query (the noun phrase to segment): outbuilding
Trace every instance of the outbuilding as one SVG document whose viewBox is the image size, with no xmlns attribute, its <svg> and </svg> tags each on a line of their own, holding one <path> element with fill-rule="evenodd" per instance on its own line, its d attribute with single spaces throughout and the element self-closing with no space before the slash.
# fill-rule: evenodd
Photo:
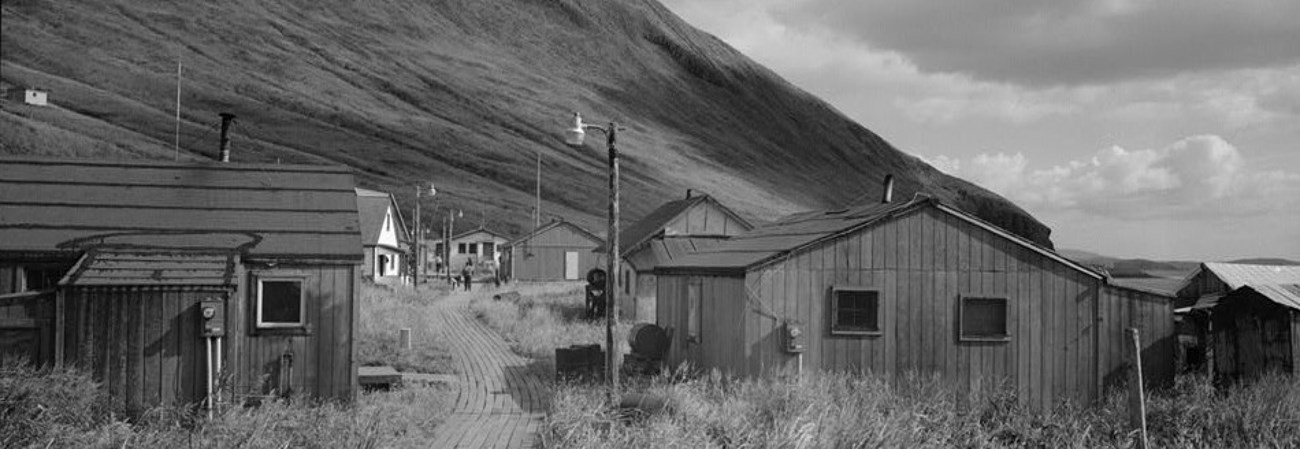
<svg viewBox="0 0 1300 449">
<path fill-rule="evenodd" d="M 323 166 L 0 158 L 0 280 L 0 316 L 4 316 L 3 353 L 20 353 L 42 364 L 80 366 L 101 382 L 115 408 L 134 414 L 155 406 L 197 404 L 210 397 L 239 402 L 274 395 L 300 394 L 321 399 L 352 397 L 358 384 L 353 350 L 362 254 L 354 176 L 345 167 Z"/>
<path fill-rule="evenodd" d="M 1113 285 L 1101 274 L 935 199 L 920 197 L 906 203 L 882 203 L 798 215 L 732 238 L 716 246 L 663 264 L 656 270 L 659 304 L 656 320 L 673 334 L 668 361 L 745 376 L 804 370 L 867 372 L 893 377 L 909 372 L 939 376 L 948 384 L 963 391 L 1006 384 L 1025 402 L 1042 410 L 1061 400 L 1088 401 L 1099 399 L 1105 386 L 1124 377 L 1129 364 L 1127 328 L 1139 329 L 1145 379 L 1158 384 L 1172 380 L 1173 324 L 1170 297 Z"/>
<path fill-rule="evenodd" d="M 1300 266 L 1291 266 L 1221 263 L 1203 263 L 1186 280 L 1178 292 L 1178 314 L 1186 323 L 1193 344 L 1188 345 L 1189 359 L 1195 361 L 1193 368 L 1202 367 L 1218 381 L 1232 381 L 1255 378 L 1269 372 L 1296 374 L 1300 368 L 1297 364 L 1300 359 Z"/>
<path fill-rule="evenodd" d="M 588 270 L 601 266 L 605 259 L 594 250 L 604 243 L 603 239 L 575 224 L 564 220 L 554 220 L 525 236 L 508 243 L 503 250 L 506 254 L 503 261 L 508 278 L 519 281 L 574 281 L 583 279 Z"/>
<path fill-rule="evenodd" d="M 686 198 L 667 202 L 620 232 L 620 253 L 623 260 L 623 271 L 618 280 L 623 290 L 620 300 L 620 314 L 626 320 L 654 322 L 656 302 L 654 269 L 663 263 L 693 252 L 710 247 L 730 236 L 749 231 L 753 227 L 748 221 L 707 194 L 699 194 L 687 189 Z M 602 247 L 595 251 L 603 253 L 608 252 Z"/>
</svg>

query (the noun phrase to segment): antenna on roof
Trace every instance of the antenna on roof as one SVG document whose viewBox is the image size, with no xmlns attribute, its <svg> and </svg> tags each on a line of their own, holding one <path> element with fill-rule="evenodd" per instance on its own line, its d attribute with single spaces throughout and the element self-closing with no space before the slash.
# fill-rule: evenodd
<svg viewBox="0 0 1300 449">
<path fill-rule="evenodd" d="M 176 99 L 175 122 L 175 160 L 179 160 L 179 144 L 181 97 L 181 84 L 182 68 L 181 55 L 178 51 L 176 79 Z"/>
</svg>

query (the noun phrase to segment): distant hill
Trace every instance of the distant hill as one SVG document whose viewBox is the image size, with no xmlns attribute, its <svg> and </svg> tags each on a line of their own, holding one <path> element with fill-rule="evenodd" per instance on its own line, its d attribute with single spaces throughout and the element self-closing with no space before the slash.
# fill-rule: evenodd
<svg viewBox="0 0 1300 449">
<path fill-rule="evenodd" d="M 1014 204 L 982 188 L 937 171 L 713 37 L 688 25 L 654 0 L 458 0 L 337 2 L 269 1 L 188 2 L 17 0 L 0 3 L 0 87 L 39 86 L 49 89 L 53 107 L 41 108 L 0 100 L 0 153 L 103 158 L 173 158 L 177 60 L 183 61 L 180 158 L 210 158 L 216 152 L 218 112 L 236 113 L 232 158 L 236 161 L 335 163 L 355 167 L 362 185 L 394 192 L 409 211 L 415 182 L 436 182 L 440 193 L 424 205 L 425 223 L 440 223 L 450 206 L 466 211 L 458 229 L 487 225 L 519 235 L 531 221 L 536 163 L 540 155 L 545 219 L 561 215 L 595 230 L 604 230 L 606 158 L 602 138 L 594 135 L 586 148 L 565 147 L 560 136 L 573 111 L 583 111 L 591 121 L 614 119 L 628 127 L 618 138 L 623 159 L 624 218 L 631 221 L 691 188 L 709 193 L 747 216 L 764 220 L 795 211 L 876 199 L 885 174 L 897 176 L 896 196 L 905 200 L 921 190 L 1048 247 L 1050 230 Z"/>
<path fill-rule="evenodd" d="M 1077 262 L 1091 266 L 1098 266 L 1106 268 L 1113 278 L 1159 278 L 1180 280 L 1200 266 L 1200 261 L 1159 261 L 1139 258 L 1133 259 L 1123 259 L 1106 256 L 1087 251 L 1072 249 L 1059 249 L 1059 253 Z M 1300 262 L 1279 258 L 1247 258 L 1228 261 L 1229 263 L 1271 265 L 1300 265 Z M 1157 283 L 1161 281 L 1151 281 Z"/>
<path fill-rule="evenodd" d="M 1280 258 L 1247 258 L 1243 259 L 1231 260 L 1230 263 L 1265 265 L 1276 265 L 1291 266 L 1300 265 L 1300 261 L 1296 261 Z"/>
</svg>

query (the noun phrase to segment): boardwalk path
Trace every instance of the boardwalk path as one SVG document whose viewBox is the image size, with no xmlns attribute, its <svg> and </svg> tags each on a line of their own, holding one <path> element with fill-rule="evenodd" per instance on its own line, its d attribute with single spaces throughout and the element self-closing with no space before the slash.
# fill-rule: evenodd
<svg viewBox="0 0 1300 449">
<path fill-rule="evenodd" d="M 514 354 L 501 336 L 474 317 L 468 305 L 472 295 L 457 292 L 439 301 L 441 318 L 453 357 L 459 368 L 458 382 L 454 387 L 456 398 L 453 409 L 445 422 L 438 427 L 437 437 L 430 447 L 438 448 L 530 448 L 535 446 L 537 434 L 548 402 L 546 382 L 539 370 L 530 369 L 533 360 Z"/>
</svg>

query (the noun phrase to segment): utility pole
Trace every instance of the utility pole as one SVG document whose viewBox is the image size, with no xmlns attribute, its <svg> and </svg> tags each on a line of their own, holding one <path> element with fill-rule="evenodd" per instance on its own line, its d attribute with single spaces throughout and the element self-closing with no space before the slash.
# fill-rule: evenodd
<svg viewBox="0 0 1300 449">
<path fill-rule="evenodd" d="M 422 230 L 421 225 L 421 196 L 423 189 L 422 185 L 416 184 L 415 212 L 415 230 L 414 235 L 414 260 L 415 264 L 413 272 L 414 282 L 414 287 L 418 290 L 420 283 L 420 274 L 419 269 L 422 261 L 421 252 L 423 242 L 420 235 Z"/>
</svg>

